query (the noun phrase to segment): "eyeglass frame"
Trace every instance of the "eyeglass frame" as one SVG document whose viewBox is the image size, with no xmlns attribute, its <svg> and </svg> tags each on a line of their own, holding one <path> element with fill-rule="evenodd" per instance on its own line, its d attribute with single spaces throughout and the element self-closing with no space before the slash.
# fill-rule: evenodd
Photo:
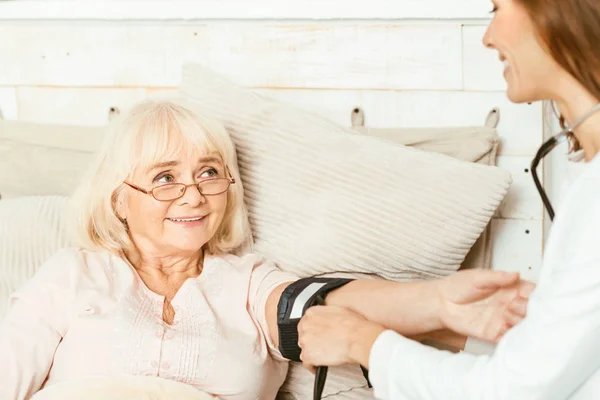
<svg viewBox="0 0 600 400">
<path fill-rule="evenodd" d="M 169 183 L 161 185 L 155 187 L 150 190 L 144 189 L 127 181 L 123 181 L 123 183 L 136 190 L 142 193 L 152 196 L 155 200 L 164 202 L 177 200 L 183 197 L 186 193 L 189 187 L 196 186 L 199 192 L 203 196 L 215 196 L 227 192 L 227 191 L 231 185 L 236 183 L 235 179 L 232 175 L 228 167 L 226 165 L 227 172 L 230 178 L 209 178 L 192 184 L 176 183 Z M 168 186 L 176 186 L 184 186 L 185 188 L 180 196 L 172 199 L 166 200 L 158 200 L 154 194 L 154 190 Z M 214 181 L 216 180 L 226 180 L 230 183 L 225 190 L 221 192 L 212 194 L 208 194 L 202 193 L 199 186 L 203 183 L 209 181 Z"/>
</svg>

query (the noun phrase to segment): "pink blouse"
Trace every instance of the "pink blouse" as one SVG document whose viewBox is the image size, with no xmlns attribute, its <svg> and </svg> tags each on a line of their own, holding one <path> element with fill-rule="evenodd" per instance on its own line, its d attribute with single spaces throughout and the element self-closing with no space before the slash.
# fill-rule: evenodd
<svg viewBox="0 0 600 400">
<path fill-rule="evenodd" d="M 8 314 L 0 325 L 0 398 L 4 400 L 27 399 L 42 387 L 63 381 L 89 377 L 126 374 L 156 376 L 183 382 L 223 399 L 274 399 L 287 374 L 287 364 L 270 339 L 265 312 L 267 298 L 274 288 L 283 283 L 296 280 L 295 276 L 285 273 L 254 255 L 217 257 L 205 256 L 203 271 L 199 277 L 187 280 L 172 300 L 176 315 L 171 327 L 162 321 L 163 297 L 149 290 L 128 262 L 107 252 L 91 252 L 78 249 L 67 249 L 58 253 L 43 265 L 35 276 L 10 298 Z"/>
</svg>

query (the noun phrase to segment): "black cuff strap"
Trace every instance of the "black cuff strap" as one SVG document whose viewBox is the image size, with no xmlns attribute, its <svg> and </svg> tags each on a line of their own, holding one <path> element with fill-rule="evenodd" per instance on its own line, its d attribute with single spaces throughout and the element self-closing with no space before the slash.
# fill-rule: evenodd
<svg viewBox="0 0 600 400">
<path fill-rule="evenodd" d="M 295 361 L 300 361 L 300 356 L 301 350 L 298 345 L 298 323 L 308 308 L 317 304 L 323 304 L 328 293 L 354 280 L 352 279 L 330 278 L 303 278 L 291 284 L 285 289 L 280 298 L 278 306 L 279 349 L 282 355 L 286 358 Z"/>
</svg>

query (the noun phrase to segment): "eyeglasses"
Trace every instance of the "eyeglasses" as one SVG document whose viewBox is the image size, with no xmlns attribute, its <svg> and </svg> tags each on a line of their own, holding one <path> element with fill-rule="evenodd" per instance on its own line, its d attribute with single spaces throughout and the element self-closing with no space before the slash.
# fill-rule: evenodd
<svg viewBox="0 0 600 400">
<path fill-rule="evenodd" d="M 161 185 L 149 190 L 144 189 L 125 181 L 123 183 L 140 192 L 151 195 L 158 201 L 172 201 L 183 197 L 189 187 L 196 186 L 199 192 L 204 196 L 209 196 L 221 194 L 227 191 L 231 184 L 235 184 L 235 180 L 232 176 L 228 168 L 227 169 L 230 178 L 209 178 L 193 184 L 173 183 Z"/>
</svg>

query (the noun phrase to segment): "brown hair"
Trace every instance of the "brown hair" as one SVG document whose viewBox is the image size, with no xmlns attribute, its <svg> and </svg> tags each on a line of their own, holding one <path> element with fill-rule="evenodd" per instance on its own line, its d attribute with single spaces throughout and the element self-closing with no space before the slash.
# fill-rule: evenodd
<svg viewBox="0 0 600 400">
<path fill-rule="evenodd" d="M 558 64 L 576 79 L 595 97 L 600 99 L 600 52 L 597 47 L 600 42 L 600 2 L 596 0 L 517 0 L 527 11 L 549 53 Z M 580 145 L 573 135 L 571 135 L 571 150 L 580 150 Z M 560 116 L 561 127 L 565 128 L 564 116 Z"/>
</svg>

